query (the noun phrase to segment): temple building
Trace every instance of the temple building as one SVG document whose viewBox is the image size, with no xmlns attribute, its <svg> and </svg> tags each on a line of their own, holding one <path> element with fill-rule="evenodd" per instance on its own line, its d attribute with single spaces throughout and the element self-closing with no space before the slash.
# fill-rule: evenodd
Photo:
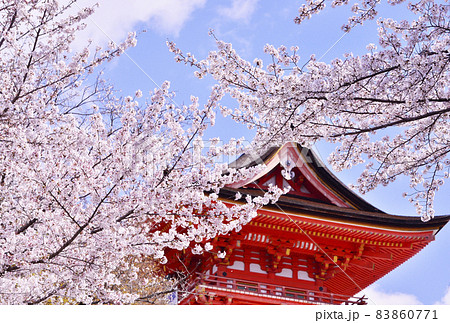
<svg viewBox="0 0 450 323">
<path fill-rule="evenodd" d="M 338 180 L 321 162 L 312 151 L 294 143 L 288 143 L 280 147 L 271 148 L 261 156 L 243 155 L 231 165 L 237 168 L 248 167 L 263 163 L 268 166 L 252 178 L 223 188 L 219 195 L 221 200 L 229 206 L 245 202 L 235 200 L 237 191 L 243 195 L 262 196 L 270 184 L 291 190 L 276 202 L 259 209 L 256 217 L 239 231 L 216 237 L 212 242 L 214 249 L 201 255 L 194 255 L 187 251 L 172 251 L 165 269 L 168 274 L 188 277 L 179 293 L 178 304 L 366 304 L 366 299 L 353 296 L 415 255 L 434 239 L 436 235 L 450 219 L 450 216 L 438 216 L 427 222 L 421 221 L 420 217 L 390 215 L 367 203 Z M 226 251 L 225 258 L 219 258 L 216 253 Z"/>
</svg>

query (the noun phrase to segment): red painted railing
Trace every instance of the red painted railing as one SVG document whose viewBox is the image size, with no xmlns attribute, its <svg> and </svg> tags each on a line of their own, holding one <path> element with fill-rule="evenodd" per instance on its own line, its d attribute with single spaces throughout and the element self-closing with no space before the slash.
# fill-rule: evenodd
<svg viewBox="0 0 450 323">
<path fill-rule="evenodd" d="M 191 286 L 190 291 L 199 285 L 208 286 L 218 289 L 225 289 L 240 292 L 245 292 L 261 296 L 273 296 L 282 297 L 287 299 L 298 300 L 305 303 L 314 303 L 335 305 L 340 304 L 363 305 L 367 304 L 365 297 L 361 298 L 351 297 L 347 295 L 343 295 L 297 288 L 251 281 L 211 275 L 206 275 L 198 274 L 198 276 Z"/>
</svg>

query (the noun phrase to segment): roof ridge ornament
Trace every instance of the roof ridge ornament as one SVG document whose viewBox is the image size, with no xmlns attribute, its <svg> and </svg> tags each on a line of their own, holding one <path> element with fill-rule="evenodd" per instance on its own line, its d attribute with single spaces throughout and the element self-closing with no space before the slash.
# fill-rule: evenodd
<svg viewBox="0 0 450 323">
<path fill-rule="evenodd" d="M 282 176 L 287 180 L 292 180 L 295 176 L 295 174 L 293 170 L 292 171 L 294 164 L 288 159 L 287 158 L 284 162 L 282 161 L 281 160 L 280 165 L 284 168 L 281 171 Z"/>
</svg>

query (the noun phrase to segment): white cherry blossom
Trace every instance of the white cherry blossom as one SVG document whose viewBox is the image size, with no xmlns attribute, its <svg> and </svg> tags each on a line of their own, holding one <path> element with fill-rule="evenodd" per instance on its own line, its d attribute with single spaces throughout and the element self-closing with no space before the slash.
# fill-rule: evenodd
<svg viewBox="0 0 450 323">
<path fill-rule="evenodd" d="M 357 56 L 350 53 L 335 59 L 329 64 L 318 61 L 313 55 L 305 66 L 298 65 L 300 52 L 294 47 L 289 52 L 285 46 L 276 48 L 268 43 L 263 50 L 269 57 L 270 64 L 263 66 L 262 59 L 255 59 L 253 63 L 242 59 L 230 44 L 217 40 L 217 51 L 211 51 L 204 60 L 196 60 L 190 55 L 186 55 L 172 42 L 168 43 L 169 50 L 175 54 L 176 60 L 196 67 L 196 76 L 212 75 L 221 91 L 228 94 L 238 102 L 234 109 L 220 107 L 224 116 L 230 116 L 236 121 L 256 130 L 255 144 L 259 143 L 263 146 L 271 142 L 296 141 L 307 147 L 322 139 L 339 145 L 328 160 L 337 171 L 366 162 L 366 169 L 361 175 L 355 187 L 363 194 L 379 185 L 387 185 L 402 175 L 410 177 L 411 191 L 406 194 L 410 198 L 425 221 L 433 217 L 433 198 L 448 177 L 450 162 L 448 155 L 450 150 L 449 122 L 450 104 L 449 90 L 450 78 L 449 68 L 450 56 L 450 6 L 448 1 L 418 0 L 407 5 L 415 17 L 410 21 L 399 21 L 389 18 L 378 18 L 379 45 L 369 44 L 365 55 Z M 343 28 L 347 31 L 377 16 L 376 9 L 381 0 L 365 0 L 360 2 L 332 0 L 331 6 L 350 5 L 354 14 Z M 299 23 L 324 9 L 329 0 L 308 0 L 300 8 L 295 22 Z M 404 1 L 388 0 L 389 4 L 396 5 Z"/>
<path fill-rule="evenodd" d="M 0 251 L 0 304 L 38 304 L 50 300 L 89 304 L 93 302 L 115 304 L 133 302 L 143 296 L 117 287 L 119 271 L 126 269 L 130 277 L 136 277 L 139 269 L 128 260 L 145 256 L 167 263 L 165 252 L 168 248 L 179 249 L 192 248 L 197 254 L 211 249 L 208 239 L 240 228 L 254 217 L 258 208 L 282 193 L 278 191 L 267 192 L 267 196 L 230 208 L 217 199 L 217 194 L 222 186 L 250 177 L 256 171 L 251 169 L 240 171 L 215 162 L 219 155 L 235 155 L 239 148 L 235 141 L 222 144 L 216 139 L 214 148 L 195 148 L 195 143 L 201 143 L 205 130 L 215 122 L 215 111 L 225 92 L 219 85 L 213 89 L 209 100 L 203 105 L 193 96 L 189 105 L 178 106 L 174 104 L 169 81 L 151 92 L 145 104 L 137 100 L 143 95 L 140 90 L 122 99 L 115 97 L 112 87 L 94 73 L 100 64 L 108 62 L 136 43 L 135 34 L 131 32 L 123 43 L 110 45 L 107 49 L 87 47 L 75 53 L 68 51 L 75 32 L 83 26 L 82 22 L 93 10 L 85 9 L 75 15 L 67 16 L 65 7 L 55 0 L 1 0 L 0 9 L 1 32 L 0 37 Z"/>
</svg>

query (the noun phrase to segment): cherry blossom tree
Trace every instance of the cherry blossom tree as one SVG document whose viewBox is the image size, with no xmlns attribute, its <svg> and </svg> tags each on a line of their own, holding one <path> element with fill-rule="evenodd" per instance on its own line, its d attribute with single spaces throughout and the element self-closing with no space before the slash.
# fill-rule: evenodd
<svg viewBox="0 0 450 323">
<path fill-rule="evenodd" d="M 213 250 L 206 240 L 239 228 L 254 217 L 258 208 L 279 196 L 280 192 L 275 189 L 262 197 L 250 199 L 240 206 L 228 208 L 217 198 L 220 187 L 252 175 L 252 170 L 236 170 L 215 162 L 219 155 L 233 154 L 240 143 L 236 140 L 220 146 L 218 138 L 210 147 L 202 148 L 203 133 L 215 120 L 215 111 L 224 93 L 221 85 L 213 88 L 209 100 L 202 107 L 194 96 L 186 107 L 174 104 L 169 82 L 162 83 L 144 103 L 140 89 L 132 96 L 117 98 L 111 86 L 101 79 L 96 68 L 118 56 L 136 43 L 134 32 L 121 44 L 111 43 L 107 49 L 87 47 L 77 52 L 71 52 L 70 45 L 79 29 L 83 29 L 83 20 L 92 13 L 91 7 L 70 15 L 67 10 L 74 7 L 75 0 L 62 5 L 57 0 L 0 0 L 0 7 L 0 236 L 0 302 L 4 304 L 37 304 L 45 302 L 102 303 L 129 303 L 149 300 L 150 296 L 137 292 L 135 288 L 121 288 L 123 273 L 136 280 L 142 268 L 138 259 L 166 262 L 164 251 L 168 248 L 182 249 L 191 248 L 196 253 Z M 140 282 L 143 286 L 154 286 L 152 278 L 145 275 Z"/>
<path fill-rule="evenodd" d="M 396 180 L 401 175 L 409 176 L 411 191 L 403 194 L 415 204 L 417 212 L 426 221 L 434 216 L 433 203 L 435 194 L 449 176 L 450 126 L 449 68 L 450 56 L 450 6 L 447 1 L 423 0 L 406 4 L 414 19 L 398 21 L 390 18 L 377 18 L 379 45 L 367 44 L 367 54 L 357 56 L 349 53 L 328 63 L 318 61 L 313 55 L 305 64 L 300 64 L 299 47 L 285 48 L 266 45 L 264 49 L 271 62 L 264 67 L 262 58 L 249 62 L 240 57 L 231 44 L 217 40 L 218 49 L 209 53 L 206 59 L 198 61 L 192 56 L 185 55 L 172 41 L 168 43 L 169 48 L 175 55 L 176 60 L 196 67 L 195 75 L 200 78 L 210 75 L 216 80 L 219 88 L 237 101 L 238 105 L 235 109 L 221 107 L 222 113 L 256 130 L 255 144 L 265 145 L 270 142 L 298 141 L 307 147 L 322 139 L 339 145 L 329 157 L 329 161 L 336 170 L 346 169 L 365 162 L 366 167 L 355 186 L 363 193 Z M 351 6 L 353 14 L 342 28 L 349 31 L 366 21 L 375 18 L 380 0 L 364 0 Z M 308 0 L 300 8 L 295 22 L 300 23 L 322 10 L 328 1 L 324 0 Z M 349 1 L 330 1 L 332 6 L 348 5 Z M 393 5 L 399 5 L 403 0 L 386 0 Z"/>
</svg>

